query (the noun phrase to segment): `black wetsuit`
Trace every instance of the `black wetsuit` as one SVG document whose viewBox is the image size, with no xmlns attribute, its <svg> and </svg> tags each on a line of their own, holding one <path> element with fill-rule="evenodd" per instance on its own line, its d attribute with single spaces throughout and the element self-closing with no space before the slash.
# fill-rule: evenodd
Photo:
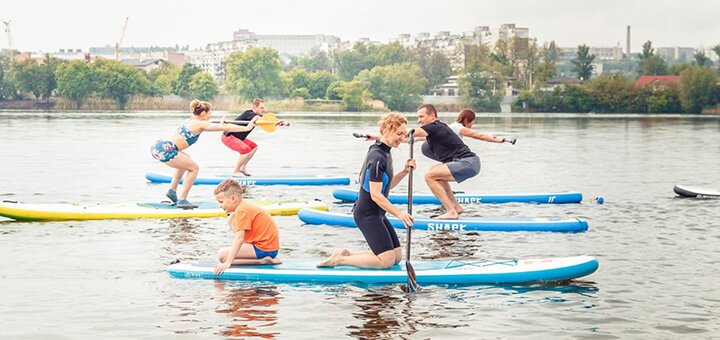
<svg viewBox="0 0 720 340">
<path fill-rule="evenodd" d="M 438 120 L 420 127 L 428 134 L 427 141 L 430 151 L 436 156 L 435 160 L 445 163 L 458 159 L 476 156 L 470 149 L 451 128 L 444 123 Z"/>
<path fill-rule="evenodd" d="M 386 212 L 373 201 L 370 194 L 369 182 L 382 182 L 382 194 L 387 198 L 393 176 L 393 164 L 389 146 L 381 142 L 377 141 L 370 147 L 360 174 L 360 181 L 361 185 L 358 198 L 353 209 L 353 217 L 358 227 L 363 234 L 369 246 L 375 255 L 400 247 L 400 242 L 394 229 L 385 214 Z"/>
<path fill-rule="evenodd" d="M 252 110 L 246 110 L 234 120 L 239 121 L 248 121 L 252 120 L 255 116 L 260 116 Z M 239 139 L 244 140 L 245 140 L 250 133 L 254 128 L 249 131 L 241 132 L 224 132 L 225 135 L 231 135 Z"/>
</svg>

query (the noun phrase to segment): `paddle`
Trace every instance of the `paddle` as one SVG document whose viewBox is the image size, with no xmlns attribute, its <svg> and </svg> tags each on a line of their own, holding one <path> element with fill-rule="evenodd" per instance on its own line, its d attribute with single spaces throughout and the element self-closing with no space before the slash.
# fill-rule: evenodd
<svg viewBox="0 0 720 340">
<path fill-rule="evenodd" d="M 274 132 L 276 129 L 276 125 L 278 121 L 274 113 L 266 113 L 257 120 L 255 121 L 255 125 L 259 126 L 262 129 L 268 132 Z M 213 123 L 224 123 L 240 125 L 246 125 L 251 121 L 240 121 L 232 120 L 230 121 L 223 121 L 225 122 L 217 121 L 213 121 Z"/>
<path fill-rule="evenodd" d="M 412 227 L 408 225 L 407 229 L 406 252 L 406 267 L 408 278 L 408 292 L 415 293 L 418 289 L 416 275 L 410 261 L 411 253 L 411 233 Z M 413 168 L 411 167 L 408 174 L 408 214 L 412 215 L 412 199 L 413 189 L 412 185 L 413 181 Z M 411 129 L 409 133 L 410 158 L 413 159 L 414 133 L 414 129 Z"/>
</svg>

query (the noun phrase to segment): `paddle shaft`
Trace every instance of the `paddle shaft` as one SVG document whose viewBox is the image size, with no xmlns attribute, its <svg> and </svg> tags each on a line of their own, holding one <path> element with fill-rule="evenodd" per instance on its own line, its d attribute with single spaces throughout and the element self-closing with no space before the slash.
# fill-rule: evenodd
<svg viewBox="0 0 720 340">
<path fill-rule="evenodd" d="M 412 226 L 405 227 L 407 231 L 406 248 L 406 266 L 408 274 L 408 291 L 413 293 L 417 291 L 417 283 L 414 269 L 410 263 L 411 251 L 411 238 Z M 408 174 L 408 206 L 407 211 L 409 215 L 412 215 L 412 207 L 413 185 L 413 167 L 410 167 Z M 414 137 L 414 129 L 411 129 L 409 133 L 409 149 L 410 159 L 413 159 Z"/>
<path fill-rule="evenodd" d="M 229 121 L 223 121 L 225 122 L 219 121 L 212 121 L 212 123 L 226 123 L 231 124 L 242 125 L 246 126 L 251 121 L 247 120 L 233 120 Z M 256 125 L 267 124 L 276 124 L 276 122 L 274 121 L 265 121 L 261 119 L 258 119 L 255 123 Z"/>
</svg>

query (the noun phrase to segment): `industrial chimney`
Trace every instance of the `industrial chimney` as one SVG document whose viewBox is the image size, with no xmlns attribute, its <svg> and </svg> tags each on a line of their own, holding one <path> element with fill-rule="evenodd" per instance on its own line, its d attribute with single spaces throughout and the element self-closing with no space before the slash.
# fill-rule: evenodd
<svg viewBox="0 0 720 340">
<path fill-rule="evenodd" d="M 626 54 L 628 59 L 632 58 L 631 57 L 631 27 L 629 24 L 627 27 L 626 46 Z"/>
</svg>

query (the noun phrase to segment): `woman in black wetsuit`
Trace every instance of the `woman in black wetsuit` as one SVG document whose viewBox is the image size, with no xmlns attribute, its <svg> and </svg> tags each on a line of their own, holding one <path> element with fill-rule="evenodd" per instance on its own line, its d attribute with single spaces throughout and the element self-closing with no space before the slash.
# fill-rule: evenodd
<svg viewBox="0 0 720 340">
<path fill-rule="evenodd" d="M 381 138 L 370 147 L 360 173 L 361 185 L 358 199 L 355 204 L 353 214 L 356 223 L 368 243 L 371 252 L 364 252 L 352 253 L 346 249 L 342 249 L 336 252 L 328 259 L 318 264 L 319 267 L 351 266 L 361 268 L 386 269 L 402 261 L 402 251 L 397 235 L 385 214 L 390 213 L 402 221 L 406 227 L 412 226 L 413 222 L 412 216 L 391 204 L 387 198 L 389 191 L 399 183 L 408 173 L 410 168 L 415 166 L 415 159 L 408 159 L 402 170 L 397 173 L 393 173 L 393 163 L 390 151 L 392 147 L 398 147 L 407 135 L 407 120 L 402 116 L 396 113 L 391 113 L 382 117 L 378 123 Z"/>
</svg>

